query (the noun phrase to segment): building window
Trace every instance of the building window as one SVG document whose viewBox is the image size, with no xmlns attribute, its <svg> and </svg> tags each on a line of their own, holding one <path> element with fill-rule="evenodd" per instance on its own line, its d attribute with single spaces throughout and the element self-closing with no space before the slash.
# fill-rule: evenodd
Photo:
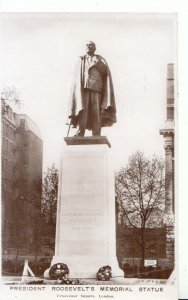
<svg viewBox="0 0 188 300">
<path fill-rule="evenodd" d="M 5 177 L 4 182 L 4 188 L 6 191 L 7 187 L 7 179 Z"/>
<path fill-rule="evenodd" d="M 25 119 L 20 119 L 20 127 L 25 128 Z"/>
<path fill-rule="evenodd" d="M 2 144 L 3 142 L 2 146 L 4 147 L 2 147 L 3 151 L 3 155 L 5 152 L 5 138 L 3 136 Z"/>
<path fill-rule="evenodd" d="M 5 150 L 8 151 L 8 140 L 6 138 L 5 143 Z"/>
<path fill-rule="evenodd" d="M 3 172 L 4 169 L 4 158 L 2 161 L 2 167 L 1 168 Z"/>
<path fill-rule="evenodd" d="M 174 120 L 174 108 L 170 107 L 168 107 L 167 110 L 167 119 L 170 120 Z"/>
<path fill-rule="evenodd" d="M 10 159 L 9 164 L 9 171 L 12 172 L 12 161 Z"/>
<path fill-rule="evenodd" d="M 11 180 L 8 180 L 8 189 L 10 193 L 12 190 L 12 184 Z"/>
<path fill-rule="evenodd" d="M 12 111 L 9 106 L 8 111 L 8 115 L 11 120 L 12 120 Z"/>
<path fill-rule="evenodd" d="M 9 131 L 10 129 L 10 137 L 12 140 L 12 128 L 11 125 Z"/>
<path fill-rule="evenodd" d="M 6 124 L 7 123 L 3 122 L 3 135 L 7 134 L 6 133 Z"/>
<path fill-rule="evenodd" d="M 10 127 L 8 123 L 7 125 L 7 135 L 9 138 L 10 134 Z"/>
<path fill-rule="evenodd" d="M 28 146 L 29 138 L 27 133 L 25 133 L 24 138 L 24 146 Z"/>
<path fill-rule="evenodd" d="M 9 146 L 10 150 L 10 155 L 12 158 L 13 152 L 13 143 L 11 141 Z"/>
<path fill-rule="evenodd" d="M 5 159 L 5 168 L 7 171 L 8 167 L 8 159 Z"/>
<path fill-rule="evenodd" d="M 8 131 L 9 127 L 7 123 L 5 123 L 5 135 L 8 136 Z"/>
</svg>

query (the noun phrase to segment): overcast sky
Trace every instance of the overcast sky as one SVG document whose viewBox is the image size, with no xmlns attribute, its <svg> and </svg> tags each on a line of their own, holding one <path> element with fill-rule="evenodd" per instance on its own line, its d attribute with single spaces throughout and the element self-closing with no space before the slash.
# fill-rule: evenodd
<svg viewBox="0 0 188 300">
<path fill-rule="evenodd" d="M 18 91 L 22 102 L 22 106 L 18 113 L 25 113 L 39 126 L 44 144 L 44 168 L 54 162 L 58 168 L 61 150 L 64 145 L 63 140 L 67 133 L 68 127 L 66 123 L 73 73 L 78 57 L 85 53 L 85 43 L 89 40 L 96 42 L 97 48 L 96 52 L 106 59 L 110 68 L 114 85 L 117 109 L 117 123 L 112 127 L 102 129 L 102 135 L 106 135 L 112 145 L 113 163 L 115 170 L 126 164 L 128 158 L 133 152 L 140 150 L 150 157 L 154 153 L 164 158 L 163 137 L 159 135 L 159 130 L 164 128 L 166 113 L 166 89 L 167 63 L 176 63 L 176 19 L 174 14 L 159 14 L 87 13 L 83 14 L 77 13 L 10 13 L 3 15 L 1 19 L 2 27 L 2 36 L 3 72 L 1 82 L 1 88 L 15 86 Z M 75 130 L 71 130 L 70 136 L 75 134 Z"/>
</svg>

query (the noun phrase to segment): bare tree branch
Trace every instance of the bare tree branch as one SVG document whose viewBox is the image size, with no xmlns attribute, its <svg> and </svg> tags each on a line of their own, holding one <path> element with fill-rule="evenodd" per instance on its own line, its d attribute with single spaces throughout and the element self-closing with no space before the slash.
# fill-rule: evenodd
<svg viewBox="0 0 188 300">
<path fill-rule="evenodd" d="M 160 159 L 154 156 L 152 159 L 147 159 L 142 152 L 137 152 L 129 158 L 127 166 L 118 172 L 115 177 L 116 178 L 115 182 L 117 201 L 119 205 L 119 210 L 125 218 L 125 222 L 129 228 L 133 228 L 135 239 L 141 245 L 142 251 L 142 257 L 144 261 L 144 258 L 147 239 L 146 234 L 147 228 L 159 228 L 162 223 L 162 212 L 164 209 L 164 190 L 165 186 L 164 169 L 164 162 Z"/>
</svg>

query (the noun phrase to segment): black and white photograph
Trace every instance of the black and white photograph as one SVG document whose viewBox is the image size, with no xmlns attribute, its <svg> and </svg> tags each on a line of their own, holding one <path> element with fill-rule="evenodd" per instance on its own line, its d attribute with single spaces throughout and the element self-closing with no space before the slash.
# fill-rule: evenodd
<svg viewBox="0 0 188 300">
<path fill-rule="evenodd" d="M 146 299 L 177 299 L 177 231 L 176 150 L 178 64 L 177 59 L 177 13 L 107 13 L 23 12 L 1 13 L 1 50 L 3 59 L 1 66 L 1 165 L 1 285 L 6 299 L 31 299 L 81 298 Z"/>
</svg>

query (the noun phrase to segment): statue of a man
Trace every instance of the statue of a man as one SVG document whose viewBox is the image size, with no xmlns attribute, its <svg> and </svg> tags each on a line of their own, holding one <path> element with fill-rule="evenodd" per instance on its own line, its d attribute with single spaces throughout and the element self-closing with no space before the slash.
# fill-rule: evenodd
<svg viewBox="0 0 188 300">
<path fill-rule="evenodd" d="M 108 126 L 112 126 L 112 124 L 116 122 L 116 110 L 114 94 L 112 80 L 109 68 L 106 61 L 102 56 L 95 54 L 96 46 L 94 42 L 90 41 L 86 45 L 86 54 L 80 57 L 78 71 L 75 77 L 72 93 L 71 100 L 71 106 L 69 114 L 69 118 L 71 118 L 71 123 L 75 128 L 79 127 L 78 131 L 77 136 L 83 137 L 86 129 L 91 130 L 93 136 L 101 136 L 101 127 Z"/>
</svg>

